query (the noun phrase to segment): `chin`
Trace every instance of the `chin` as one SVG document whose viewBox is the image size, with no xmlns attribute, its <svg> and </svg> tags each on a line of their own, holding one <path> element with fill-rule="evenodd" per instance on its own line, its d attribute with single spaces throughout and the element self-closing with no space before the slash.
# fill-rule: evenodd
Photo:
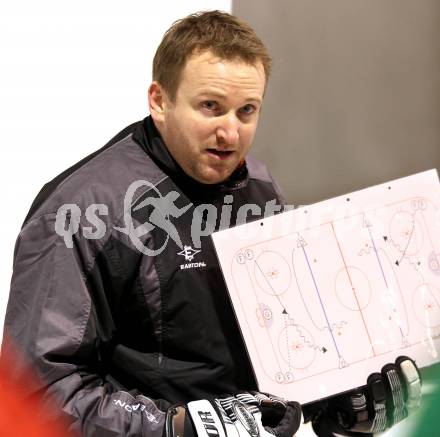
<svg viewBox="0 0 440 437">
<path fill-rule="evenodd" d="M 228 179 L 232 172 L 233 171 L 225 170 L 221 172 L 216 171 L 211 168 L 205 168 L 201 171 L 197 171 L 187 172 L 188 175 L 199 182 L 203 184 L 211 185 L 220 183 Z"/>
<path fill-rule="evenodd" d="M 210 185 L 212 185 L 220 183 L 227 179 L 227 177 L 225 178 L 193 178 L 195 179 L 199 182 L 203 184 Z"/>
<path fill-rule="evenodd" d="M 200 183 L 212 185 L 220 183 L 226 180 L 230 176 L 230 172 L 225 175 L 217 175 L 207 176 L 207 175 L 197 178 L 196 178 Z"/>
</svg>

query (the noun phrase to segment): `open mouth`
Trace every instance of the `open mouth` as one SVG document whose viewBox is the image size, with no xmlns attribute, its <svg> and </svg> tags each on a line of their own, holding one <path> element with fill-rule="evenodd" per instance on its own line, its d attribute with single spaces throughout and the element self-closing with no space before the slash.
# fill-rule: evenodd
<svg viewBox="0 0 440 437">
<path fill-rule="evenodd" d="M 219 159 L 226 159 L 231 156 L 234 152 L 232 151 L 223 151 L 216 149 L 207 149 L 208 153 L 211 155 L 213 155 Z"/>
</svg>

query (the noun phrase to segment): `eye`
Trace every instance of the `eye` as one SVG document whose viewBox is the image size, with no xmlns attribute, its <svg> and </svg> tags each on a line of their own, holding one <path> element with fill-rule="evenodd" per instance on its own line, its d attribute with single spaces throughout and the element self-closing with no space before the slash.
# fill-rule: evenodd
<svg viewBox="0 0 440 437">
<path fill-rule="evenodd" d="M 256 111 L 256 107 L 254 105 L 250 104 L 246 104 L 246 105 L 241 108 L 240 108 L 239 112 L 242 114 L 248 115 L 252 114 Z"/>
<path fill-rule="evenodd" d="M 215 111 L 218 109 L 218 105 L 217 102 L 208 100 L 207 101 L 203 101 L 200 106 L 204 109 L 213 112 L 211 111 Z"/>
</svg>

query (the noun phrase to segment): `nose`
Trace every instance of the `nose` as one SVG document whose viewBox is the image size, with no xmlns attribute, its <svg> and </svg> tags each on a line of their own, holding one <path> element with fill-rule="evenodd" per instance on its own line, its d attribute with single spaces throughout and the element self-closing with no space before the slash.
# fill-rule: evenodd
<svg viewBox="0 0 440 437">
<path fill-rule="evenodd" d="M 235 114 L 227 113 L 217 119 L 218 123 L 216 133 L 219 144 L 235 145 L 238 141 L 239 137 L 239 121 Z"/>
</svg>

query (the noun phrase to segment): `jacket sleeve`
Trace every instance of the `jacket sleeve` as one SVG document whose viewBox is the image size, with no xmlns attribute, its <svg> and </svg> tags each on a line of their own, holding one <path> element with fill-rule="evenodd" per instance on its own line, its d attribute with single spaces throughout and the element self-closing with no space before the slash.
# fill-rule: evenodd
<svg viewBox="0 0 440 437">
<path fill-rule="evenodd" d="M 100 248 L 98 240 L 86 240 L 79 231 L 72 236 L 70 248 L 55 230 L 56 213 L 50 213 L 30 220 L 22 228 L 15 247 L 12 282 L 5 322 L 5 335 L 22 357 L 11 371 L 11 377 L 19 379 L 29 366 L 39 375 L 39 379 L 27 387 L 27 395 L 41 394 L 46 402 L 55 404 L 69 423 L 69 429 L 85 436 L 103 437 L 118 436 L 162 436 L 166 413 L 169 403 L 163 400 L 153 400 L 138 391 L 127 391 L 115 380 L 106 376 L 102 369 L 106 347 L 112 342 L 116 332 L 115 323 L 109 308 L 106 286 L 109 280 L 96 263 Z M 110 280 L 118 280 L 116 271 Z M 10 342 L 4 342 L 3 353 L 7 353 L 5 345 Z M 93 276 L 85 274 L 93 269 Z"/>
</svg>

